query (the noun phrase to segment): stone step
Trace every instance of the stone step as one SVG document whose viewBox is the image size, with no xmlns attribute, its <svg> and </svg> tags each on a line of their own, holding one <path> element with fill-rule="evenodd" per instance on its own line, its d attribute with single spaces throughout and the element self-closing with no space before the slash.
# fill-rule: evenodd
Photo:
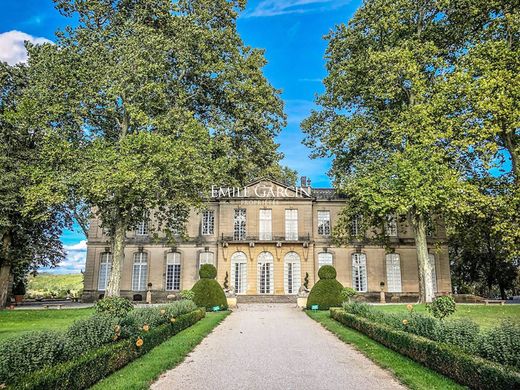
<svg viewBox="0 0 520 390">
<path fill-rule="evenodd" d="M 237 295 L 237 303 L 292 303 L 296 303 L 297 299 L 296 295 L 263 295 Z"/>
</svg>

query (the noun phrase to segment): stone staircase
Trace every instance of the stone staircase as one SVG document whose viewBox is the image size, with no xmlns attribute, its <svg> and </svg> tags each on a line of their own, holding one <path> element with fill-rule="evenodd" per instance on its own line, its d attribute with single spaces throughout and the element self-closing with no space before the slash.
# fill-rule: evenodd
<svg viewBox="0 0 520 390">
<path fill-rule="evenodd" d="M 297 303 L 297 295 L 237 295 L 237 304 L 258 303 Z"/>
</svg>

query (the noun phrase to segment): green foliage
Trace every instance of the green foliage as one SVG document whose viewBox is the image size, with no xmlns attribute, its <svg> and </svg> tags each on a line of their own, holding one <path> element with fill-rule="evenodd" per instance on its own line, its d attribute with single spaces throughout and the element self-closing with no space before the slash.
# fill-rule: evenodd
<svg viewBox="0 0 520 390">
<path fill-rule="evenodd" d="M 343 286 L 335 279 L 336 275 L 336 270 L 331 266 L 326 265 L 321 267 L 318 273 L 320 279 L 312 288 L 307 299 L 307 308 L 311 308 L 312 305 L 318 305 L 320 310 L 326 310 L 332 307 L 336 307 L 341 306 L 342 300 L 341 294 L 343 290 Z"/>
<path fill-rule="evenodd" d="M 210 309 L 215 306 L 219 306 L 222 310 L 227 308 L 227 300 L 224 292 L 221 286 L 216 280 L 212 279 L 203 278 L 196 282 L 192 289 L 194 293 L 194 298 L 193 300 L 198 307 L 203 307 L 207 309 Z"/>
<path fill-rule="evenodd" d="M 223 287 L 225 290 L 229 288 L 229 276 L 227 271 L 226 271 L 224 280 Z"/>
<path fill-rule="evenodd" d="M 371 321 L 365 318 L 348 313 L 340 309 L 331 309 L 331 316 L 338 321 L 363 333 L 386 346 L 418 362 L 471 388 L 480 389 L 499 388 L 507 389 L 518 388 L 520 384 L 520 374 L 505 367 L 474 356 L 450 345 L 437 342 L 405 332 L 394 329 L 388 326 Z"/>
<path fill-rule="evenodd" d="M 357 295 L 357 291 L 352 288 L 349 287 L 345 287 L 342 289 L 341 296 L 343 300 L 343 301 L 350 302 L 351 298 L 352 298 Z"/>
<path fill-rule="evenodd" d="M 120 297 L 106 297 L 96 302 L 94 306 L 96 313 L 109 315 L 109 316 L 121 318 L 125 317 L 128 313 L 134 309 L 133 304 L 127 299 Z"/>
<path fill-rule="evenodd" d="M 307 271 L 305 274 L 303 285 L 307 290 L 309 286 L 309 274 Z"/>
<path fill-rule="evenodd" d="M 452 315 L 456 310 L 456 304 L 454 299 L 450 296 L 441 296 L 436 298 L 433 302 L 427 305 L 428 310 L 434 317 L 442 320 L 448 316 Z"/>
<path fill-rule="evenodd" d="M 477 343 L 478 354 L 487 359 L 501 363 L 501 364 L 513 366 L 520 370 L 520 323 L 517 321 L 506 320 L 501 322 L 498 326 L 491 329 L 482 334 Z"/>
<path fill-rule="evenodd" d="M 324 265 L 319 269 L 318 274 L 319 278 L 322 279 L 335 279 L 337 275 L 337 273 L 334 267 L 330 265 Z"/>
<path fill-rule="evenodd" d="M 26 293 L 26 284 L 25 280 L 21 279 L 17 281 L 13 286 L 12 294 L 15 295 L 25 295 Z"/>
<path fill-rule="evenodd" d="M 469 319 L 461 318 L 459 319 L 452 319 L 441 322 L 438 331 L 435 337 L 436 340 L 450 344 L 456 345 L 470 353 L 475 353 L 477 342 L 480 335 L 480 327 L 473 321 Z M 501 364 L 500 360 L 492 359 L 487 358 L 490 360 Z M 481 356 L 486 358 L 486 356 L 482 355 Z"/>
<path fill-rule="evenodd" d="M 53 296 L 60 298 L 65 298 L 69 291 L 71 296 L 76 297 L 80 297 L 83 289 L 83 274 L 71 274 L 57 275 L 46 273 L 39 273 L 35 276 L 28 276 L 27 293 L 28 298 L 49 298 Z"/>
<path fill-rule="evenodd" d="M 191 300 L 185 299 L 172 303 L 165 306 L 161 306 L 161 309 L 165 309 L 166 313 L 165 314 L 168 319 L 177 317 L 184 314 L 191 312 L 197 309 L 197 305 Z"/>
<path fill-rule="evenodd" d="M 217 275 L 217 271 L 216 267 L 211 264 L 204 264 L 200 267 L 199 274 L 199 275 L 201 279 L 214 279 Z"/>
<path fill-rule="evenodd" d="M 128 313 L 128 319 L 135 324 L 136 328 L 142 330 L 144 325 L 148 325 L 151 329 L 155 328 L 160 325 L 167 323 L 168 319 L 167 319 L 165 314 L 161 314 L 161 307 L 147 307 L 145 308 L 140 308 L 132 311 Z"/>
<path fill-rule="evenodd" d="M 59 363 L 65 359 L 65 339 L 62 333 L 51 331 L 39 331 L 27 333 L 4 340 L 0 343 L 0 383 L 9 383 L 30 372 L 55 365 Z"/>
<path fill-rule="evenodd" d="M 193 300 L 194 296 L 194 292 L 191 290 L 182 290 L 180 293 L 181 299 L 186 300 Z"/>
</svg>

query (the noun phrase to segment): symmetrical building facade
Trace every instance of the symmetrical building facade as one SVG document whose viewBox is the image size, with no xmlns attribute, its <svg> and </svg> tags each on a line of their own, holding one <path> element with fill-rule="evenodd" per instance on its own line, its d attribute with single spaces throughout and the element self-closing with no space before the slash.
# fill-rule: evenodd
<svg viewBox="0 0 520 390">
<path fill-rule="evenodd" d="M 124 264 L 122 268 L 121 295 L 138 300 L 144 299 L 147 289 L 151 290 L 154 302 L 164 300 L 167 296 L 192 287 L 197 280 L 199 267 L 207 263 L 215 265 L 218 271 L 217 279 L 223 286 L 226 280 L 238 296 L 262 295 L 295 296 L 307 277 L 309 289 L 318 278 L 318 268 L 328 263 L 336 268 L 338 281 L 345 286 L 352 287 L 362 294 L 378 296 L 382 288 L 389 299 L 412 298 L 418 294 L 418 272 L 416 251 L 411 226 L 391 216 L 385 230 L 390 244 L 384 247 L 374 244 L 368 239 L 345 246 L 334 246 L 331 237 L 332 229 L 347 202 L 331 189 L 312 188 L 303 178 L 301 187 L 288 187 L 270 180 L 259 180 L 243 188 L 213 188 L 205 210 L 191 212 L 187 226 L 187 238 L 173 245 L 152 239 L 146 220 L 133 232 L 128 232 Z M 84 283 L 84 300 L 95 300 L 103 295 L 109 279 L 112 257 L 108 241 L 97 221 L 93 220 L 90 227 Z M 433 272 L 434 291 L 438 293 L 451 292 L 450 270 L 443 224 L 437 224 L 429 237 L 429 251 Z M 355 230 L 361 228 L 354 222 L 351 229 Z"/>
</svg>

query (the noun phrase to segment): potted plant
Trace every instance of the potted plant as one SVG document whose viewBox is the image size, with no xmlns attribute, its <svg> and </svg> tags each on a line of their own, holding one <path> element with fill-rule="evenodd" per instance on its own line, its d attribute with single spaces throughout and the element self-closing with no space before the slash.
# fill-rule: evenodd
<svg viewBox="0 0 520 390">
<path fill-rule="evenodd" d="M 26 291 L 25 282 L 23 279 L 19 279 L 21 280 L 16 281 L 13 286 L 13 293 L 15 300 L 17 304 L 22 302 L 24 298 Z"/>
</svg>

